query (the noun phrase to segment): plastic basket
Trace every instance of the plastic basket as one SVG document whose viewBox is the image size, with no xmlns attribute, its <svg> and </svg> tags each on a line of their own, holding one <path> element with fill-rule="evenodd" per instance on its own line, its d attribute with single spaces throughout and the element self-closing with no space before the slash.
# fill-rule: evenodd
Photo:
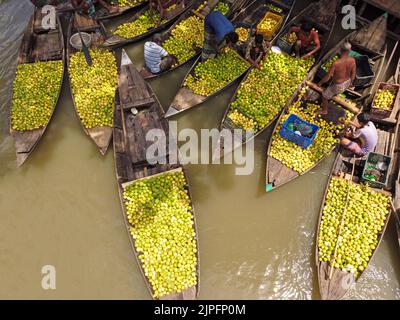
<svg viewBox="0 0 400 320">
<path fill-rule="evenodd" d="M 287 119 L 282 126 L 280 130 L 280 136 L 292 142 L 293 142 L 303 148 L 306 148 L 310 146 L 315 138 L 318 130 L 320 129 L 317 125 L 309 123 L 303 120 L 296 115 L 294 114 L 290 114 L 290 115 Z M 295 125 L 301 125 L 299 124 L 310 126 L 312 129 L 313 134 L 311 138 L 310 138 L 296 134 L 296 133 L 289 129 L 288 125 L 289 123 L 293 123 Z"/>
<path fill-rule="evenodd" d="M 258 25 L 257 24 L 256 32 L 263 35 L 268 41 L 272 40 L 273 37 L 276 33 L 280 27 L 283 21 L 283 16 L 279 15 L 280 14 L 273 13 L 269 10 L 264 17 Z M 260 27 L 262 23 L 269 19 L 271 19 L 277 22 L 274 28 L 271 30 L 264 29 Z"/>
<path fill-rule="evenodd" d="M 362 174 L 362 180 L 367 183 L 371 186 L 375 188 L 385 188 L 387 185 L 389 175 L 389 171 L 391 163 L 391 157 L 384 155 L 378 153 L 370 152 L 367 156 Z M 386 169 L 382 170 L 376 169 L 377 171 L 381 172 L 382 176 L 380 177 L 379 181 L 371 180 L 368 176 L 369 167 L 377 165 L 379 163 L 383 163 L 386 165 Z"/>
<path fill-rule="evenodd" d="M 375 107 L 375 103 L 376 95 L 378 94 L 375 94 L 372 104 L 370 113 L 380 118 L 386 118 L 390 117 L 391 114 L 394 106 L 398 100 L 399 98 L 400 89 L 400 85 L 381 82 L 378 87 L 378 91 L 380 89 L 384 90 L 387 89 L 395 90 L 395 97 L 390 109 L 391 110 L 385 110 L 378 108 Z"/>
<path fill-rule="evenodd" d="M 323 69 L 323 68 L 331 59 L 332 58 L 336 55 L 338 55 L 338 53 L 334 53 L 328 58 L 325 63 L 320 66 L 319 67 L 316 74 L 316 78 L 319 80 L 323 79 L 327 74 L 328 72 Z M 350 51 L 349 57 L 350 56 L 356 58 L 362 55 L 355 51 Z"/>
<path fill-rule="evenodd" d="M 281 38 L 278 38 L 276 42 L 276 46 L 277 46 L 284 52 L 288 54 L 291 54 L 293 49 L 293 44 L 292 44 L 285 40 Z"/>
<path fill-rule="evenodd" d="M 356 66 L 357 64 L 356 78 L 353 85 L 356 87 L 360 87 L 368 85 L 374 78 L 375 76 L 374 71 L 373 71 L 369 62 L 369 57 L 366 55 L 363 55 L 356 57 Z"/>
</svg>

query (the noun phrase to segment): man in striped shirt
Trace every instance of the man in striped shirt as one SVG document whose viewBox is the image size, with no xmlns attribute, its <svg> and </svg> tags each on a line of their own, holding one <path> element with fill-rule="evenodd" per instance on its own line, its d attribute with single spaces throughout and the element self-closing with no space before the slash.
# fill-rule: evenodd
<svg viewBox="0 0 400 320">
<path fill-rule="evenodd" d="M 154 34 L 152 41 L 147 41 L 144 46 L 144 54 L 145 64 L 147 68 L 151 73 L 156 74 L 161 73 L 159 72 L 165 71 L 171 68 L 175 61 L 175 59 L 171 56 L 168 53 L 161 45 L 162 39 L 160 34 Z"/>
</svg>

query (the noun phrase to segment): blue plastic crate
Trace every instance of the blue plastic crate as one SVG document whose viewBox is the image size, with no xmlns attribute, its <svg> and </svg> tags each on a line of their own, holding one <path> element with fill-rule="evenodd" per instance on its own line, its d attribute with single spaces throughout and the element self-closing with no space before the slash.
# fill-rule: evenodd
<svg viewBox="0 0 400 320">
<path fill-rule="evenodd" d="M 294 114 L 290 114 L 290 115 L 287 119 L 282 126 L 280 130 L 280 136 L 302 147 L 302 148 L 306 148 L 310 146 L 315 138 L 318 130 L 320 129 L 317 125 L 309 123 L 303 120 L 296 115 Z M 288 123 L 292 123 L 296 126 L 303 125 L 311 126 L 313 134 L 311 138 L 310 138 L 303 136 L 297 134 L 288 128 Z"/>
</svg>

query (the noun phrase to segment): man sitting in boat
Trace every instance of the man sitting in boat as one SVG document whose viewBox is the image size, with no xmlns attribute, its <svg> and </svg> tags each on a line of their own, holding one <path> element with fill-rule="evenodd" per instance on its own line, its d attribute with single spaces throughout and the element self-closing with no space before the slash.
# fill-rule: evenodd
<svg viewBox="0 0 400 320">
<path fill-rule="evenodd" d="M 118 12 L 118 7 L 109 5 L 106 1 L 102 0 L 71 0 L 72 6 L 73 4 L 74 9 L 86 14 L 90 17 L 94 19 L 96 11 L 95 4 L 99 4 L 103 7 L 110 13 L 114 13 Z"/>
<path fill-rule="evenodd" d="M 147 41 L 144 45 L 144 56 L 146 68 L 152 73 L 155 74 L 165 71 L 171 68 L 175 62 L 174 57 L 170 56 L 166 50 L 161 46 L 162 38 L 160 34 L 155 34 L 152 39 L 152 41 Z"/>
<path fill-rule="evenodd" d="M 342 138 L 340 144 L 345 148 L 349 150 L 356 155 L 361 157 L 374 150 L 376 146 L 378 140 L 378 136 L 376 128 L 372 121 L 370 121 L 370 117 L 365 113 L 361 113 L 357 115 L 357 122 L 350 121 L 349 124 L 355 127 L 356 129 L 354 133 L 348 128 L 345 134 L 345 138 Z"/>
<path fill-rule="evenodd" d="M 160 13 L 160 17 L 161 19 L 165 18 L 166 9 L 178 2 L 180 2 L 176 0 L 150 0 L 150 7 L 156 10 Z"/>
<path fill-rule="evenodd" d="M 224 48 L 228 46 L 232 46 L 238 42 L 239 38 L 238 34 L 233 30 L 235 30 L 233 25 L 221 12 L 217 11 L 213 11 L 205 17 L 204 30 L 204 44 L 202 54 L 202 61 L 206 60 L 210 58 L 214 58 Z"/>
<path fill-rule="evenodd" d="M 307 22 L 301 24 L 301 27 L 295 26 L 291 28 L 290 33 L 295 33 L 297 37 L 297 40 L 295 44 L 295 50 L 297 57 L 301 57 L 307 59 L 315 55 L 321 48 L 320 39 L 317 31 L 313 29 L 312 25 Z"/>
<path fill-rule="evenodd" d="M 332 83 L 327 89 L 323 91 L 322 96 L 323 97 L 322 104 L 322 109 L 320 113 L 323 115 L 328 113 L 329 100 L 333 98 L 333 97 L 342 93 L 350 87 L 354 81 L 356 76 L 356 60 L 352 57 L 349 56 L 352 47 L 350 43 L 346 42 L 342 46 L 340 50 L 340 58 L 333 63 L 331 67 L 326 76 L 322 79 L 318 85 L 321 86 L 327 82 L 332 78 Z"/>
<path fill-rule="evenodd" d="M 252 37 L 247 46 L 246 55 L 245 53 L 245 58 L 254 65 L 258 67 L 259 67 L 259 62 L 264 58 L 267 53 L 270 46 L 270 43 L 266 40 L 262 34 L 257 34 L 253 37 Z"/>
</svg>

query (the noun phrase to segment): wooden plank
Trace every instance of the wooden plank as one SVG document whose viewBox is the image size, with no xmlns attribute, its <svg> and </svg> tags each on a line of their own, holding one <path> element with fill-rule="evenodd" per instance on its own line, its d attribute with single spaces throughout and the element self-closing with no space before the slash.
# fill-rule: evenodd
<svg viewBox="0 0 400 320">
<path fill-rule="evenodd" d="M 42 135 L 44 131 L 45 127 L 43 127 L 38 129 L 27 131 L 18 131 L 12 130 L 11 133 L 15 141 L 16 152 L 19 153 L 29 153 L 33 148 L 36 144 Z"/>
<path fill-rule="evenodd" d="M 125 66 L 129 69 L 128 70 L 127 74 L 128 78 L 129 94 L 134 97 L 131 101 L 145 99 L 152 97 L 148 89 L 147 85 L 143 79 L 140 75 L 140 74 L 132 64 Z"/>
<path fill-rule="evenodd" d="M 143 180 L 151 179 L 164 174 L 168 173 L 172 173 L 181 172 L 183 171 L 182 167 L 178 167 L 180 168 L 173 169 L 149 176 L 139 180 Z M 137 182 L 138 180 L 133 180 L 135 181 L 130 181 L 123 184 L 122 185 L 123 188 L 127 188 L 126 187 L 133 184 Z"/>
<path fill-rule="evenodd" d="M 148 98 L 139 100 L 136 100 L 132 102 L 128 103 L 122 105 L 123 109 L 125 110 L 133 108 L 137 108 L 144 107 L 148 106 L 153 103 L 156 103 L 155 99 L 152 97 Z M 116 107 L 119 109 L 122 107 L 120 105 Z"/>
<path fill-rule="evenodd" d="M 268 173 L 269 178 L 268 176 L 269 183 L 273 184 L 274 188 L 275 187 L 279 186 L 299 176 L 299 174 L 291 169 L 285 166 L 279 161 L 271 157 L 268 157 L 268 166 L 269 164 Z"/>
<path fill-rule="evenodd" d="M 125 146 L 124 139 L 123 130 L 120 128 L 115 127 L 113 131 L 113 139 L 115 152 L 120 153 L 124 153 L 125 151 Z"/>
<path fill-rule="evenodd" d="M 378 139 L 377 144 L 375 148 L 375 152 L 378 153 L 383 154 L 384 152 L 384 133 L 383 131 L 378 129 L 377 131 L 378 135 Z"/>
</svg>

